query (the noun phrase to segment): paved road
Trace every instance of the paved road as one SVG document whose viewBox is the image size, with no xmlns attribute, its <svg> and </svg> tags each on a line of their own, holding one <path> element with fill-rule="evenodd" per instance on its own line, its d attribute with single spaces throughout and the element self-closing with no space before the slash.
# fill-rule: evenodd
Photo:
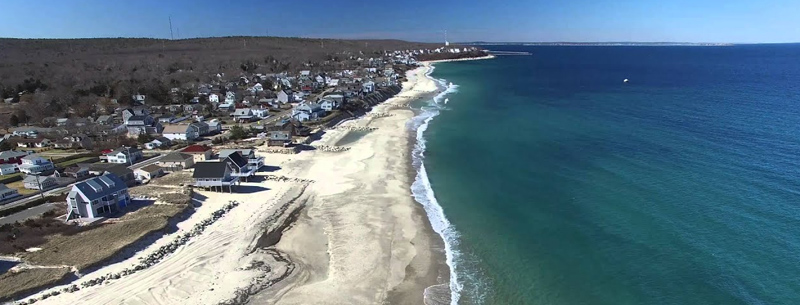
<svg viewBox="0 0 800 305">
<path fill-rule="evenodd" d="M 0 225 L 6 224 L 10 224 L 18 221 L 21 222 L 28 218 L 37 217 L 42 214 L 54 208 L 56 206 L 52 203 L 47 203 L 34 207 L 30 208 L 8 216 L 0 218 Z M 35 198 L 39 198 L 38 196 Z"/>
<path fill-rule="evenodd" d="M 18 206 L 23 205 L 27 203 L 41 198 L 41 194 L 38 194 L 28 197 L 0 206 L 0 210 L 3 210 Z M 44 192 L 44 196 L 59 194 L 67 191 L 72 188 L 72 184 L 65 186 L 56 188 Z"/>
<path fill-rule="evenodd" d="M 149 165 L 154 164 L 163 157 L 163 155 L 159 155 L 143 161 L 132 165 L 128 167 L 133 170 Z"/>
</svg>

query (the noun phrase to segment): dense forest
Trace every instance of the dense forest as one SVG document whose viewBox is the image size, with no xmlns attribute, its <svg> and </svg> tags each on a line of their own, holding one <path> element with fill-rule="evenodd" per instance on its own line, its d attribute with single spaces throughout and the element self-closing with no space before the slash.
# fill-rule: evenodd
<svg viewBox="0 0 800 305">
<path fill-rule="evenodd" d="M 189 89 L 199 83 L 210 82 L 216 73 L 223 73 L 229 79 L 244 74 L 290 72 L 301 70 L 323 71 L 359 67 L 356 58 L 380 57 L 384 51 L 430 48 L 435 48 L 441 45 L 389 40 L 349 40 L 264 37 L 226 37 L 222 38 L 187 39 L 177 40 L 117 38 L 111 39 L 0 39 L 0 97 L 11 102 L 0 107 L 0 124 L 7 125 L 13 113 L 19 119 L 36 123 L 47 117 L 68 115 L 82 117 L 98 114 L 98 109 L 109 108 L 109 99 L 116 99 L 122 104 L 131 102 L 131 94 L 148 95 L 148 103 L 170 103 L 169 90 L 173 88 Z"/>
</svg>

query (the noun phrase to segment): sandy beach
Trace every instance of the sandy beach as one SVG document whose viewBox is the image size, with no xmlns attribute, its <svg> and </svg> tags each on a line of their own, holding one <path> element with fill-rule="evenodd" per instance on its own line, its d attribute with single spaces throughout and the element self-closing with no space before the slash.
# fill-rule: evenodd
<svg viewBox="0 0 800 305">
<path fill-rule="evenodd" d="M 414 178 L 409 150 L 413 142 L 407 123 L 415 115 L 407 106 L 410 101 L 434 94 L 438 90 L 434 81 L 424 76 L 430 65 L 425 65 L 407 73 L 408 79 L 398 95 L 375 107 L 369 115 L 344 123 L 326 133 L 314 146 L 334 146 L 354 128 L 367 127 L 372 130 L 345 145 L 349 149 L 338 152 L 312 150 L 290 155 L 260 153 L 272 170 L 258 174 L 290 178 L 284 181 L 245 182 L 235 193 L 197 192 L 200 206 L 190 218 L 180 223 L 177 232 L 161 236 L 151 245 L 127 259 L 83 275 L 73 283 L 44 291 L 39 295 L 123 270 L 137 264 L 140 258 L 173 241 L 231 201 L 240 203 L 162 260 L 154 265 L 103 284 L 49 297 L 38 304 L 301 304 L 423 304 L 423 292 L 427 287 L 449 283 L 449 272 L 444 260 L 444 247 L 441 238 L 432 231 L 422 207 L 411 198 L 410 186 Z"/>
</svg>

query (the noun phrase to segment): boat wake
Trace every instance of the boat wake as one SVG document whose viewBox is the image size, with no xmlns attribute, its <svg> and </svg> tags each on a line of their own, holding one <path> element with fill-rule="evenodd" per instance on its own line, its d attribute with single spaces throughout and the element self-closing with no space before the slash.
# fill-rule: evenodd
<svg viewBox="0 0 800 305">
<path fill-rule="evenodd" d="M 458 234 L 445 216 L 442 208 L 436 199 L 423 162 L 426 145 L 424 134 L 433 118 L 439 115 L 444 106 L 444 96 L 457 91 L 458 86 L 444 81 L 433 79 L 445 90 L 436 96 L 426 105 L 422 107 L 420 114 L 412 119 L 410 128 L 416 131 L 416 143 L 412 151 L 413 164 L 418 173 L 411 187 L 413 196 L 424 208 L 434 231 L 442 237 L 445 246 L 446 262 L 450 270 L 450 280 L 449 285 L 450 295 L 450 304 L 456 305 L 460 297 L 463 285 L 459 280 L 457 263 L 459 254 L 457 250 Z M 426 299 L 430 298 L 428 293 L 433 293 L 430 288 L 425 291 Z M 434 71 L 434 66 L 425 75 L 430 78 L 430 74 Z"/>
</svg>

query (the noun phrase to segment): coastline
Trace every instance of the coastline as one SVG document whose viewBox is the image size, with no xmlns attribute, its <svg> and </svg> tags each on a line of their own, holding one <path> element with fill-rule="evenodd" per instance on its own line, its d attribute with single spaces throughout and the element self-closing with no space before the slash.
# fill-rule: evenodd
<svg viewBox="0 0 800 305">
<path fill-rule="evenodd" d="M 193 216 L 178 225 L 178 231 L 160 237 L 150 246 L 127 259 L 98 269 L 71 283 L 37 293 L 38 303 L 57 304 L 89 300 L 94 303 L 163 304 L 241 304 L 247 302 L 285 304 L 329 303 L 340 304 L 370 304 L 379 303 L 402 304 L 450 304 L 451 279 L 449 263 L 451 259 L 443 235 L 432 226 L 430 208 L 414 200 L 412 187 L 418 177 L 411 155 L 418 146 L 419 133 L 408 126 L 417 115 L 407 106 L 412 101 L 444 94 L 429 75 L 434 61 L 408 72 L 402 91 L 385 102 L 376 106 L 365 116 L 344 122 L 311 145 L 332 146 L 349 133 L 348 127 L 376 128 L 346 146 L 348 150 L 340 152 L 308 151 L 293 156 L 258 152 L 279 169 L 265 175 L 289 177 L 289 181 L 243 182 L 244 192 L 231 194 L 198 191 L 205 198 Z M 110 282 L 41 300 L 41 296 L 133 266 L 140 258 L 169 243 L 230 201 L 242 203 L 158 264 Z M 453 61 L 494 58 L 488 57 L 452 60 Z"/>
<path fill-rule="evenodd" d="M 482 60 L 489 59 L 493 59 L 497 57 L 494 55 L 485 55 L 487 56 L 478 57 L 464 58 L 452 59 L 436 60 L 424 61 L 424 63 L 431 64 L 446 62 L 467 61 Z"/>
</svg>

